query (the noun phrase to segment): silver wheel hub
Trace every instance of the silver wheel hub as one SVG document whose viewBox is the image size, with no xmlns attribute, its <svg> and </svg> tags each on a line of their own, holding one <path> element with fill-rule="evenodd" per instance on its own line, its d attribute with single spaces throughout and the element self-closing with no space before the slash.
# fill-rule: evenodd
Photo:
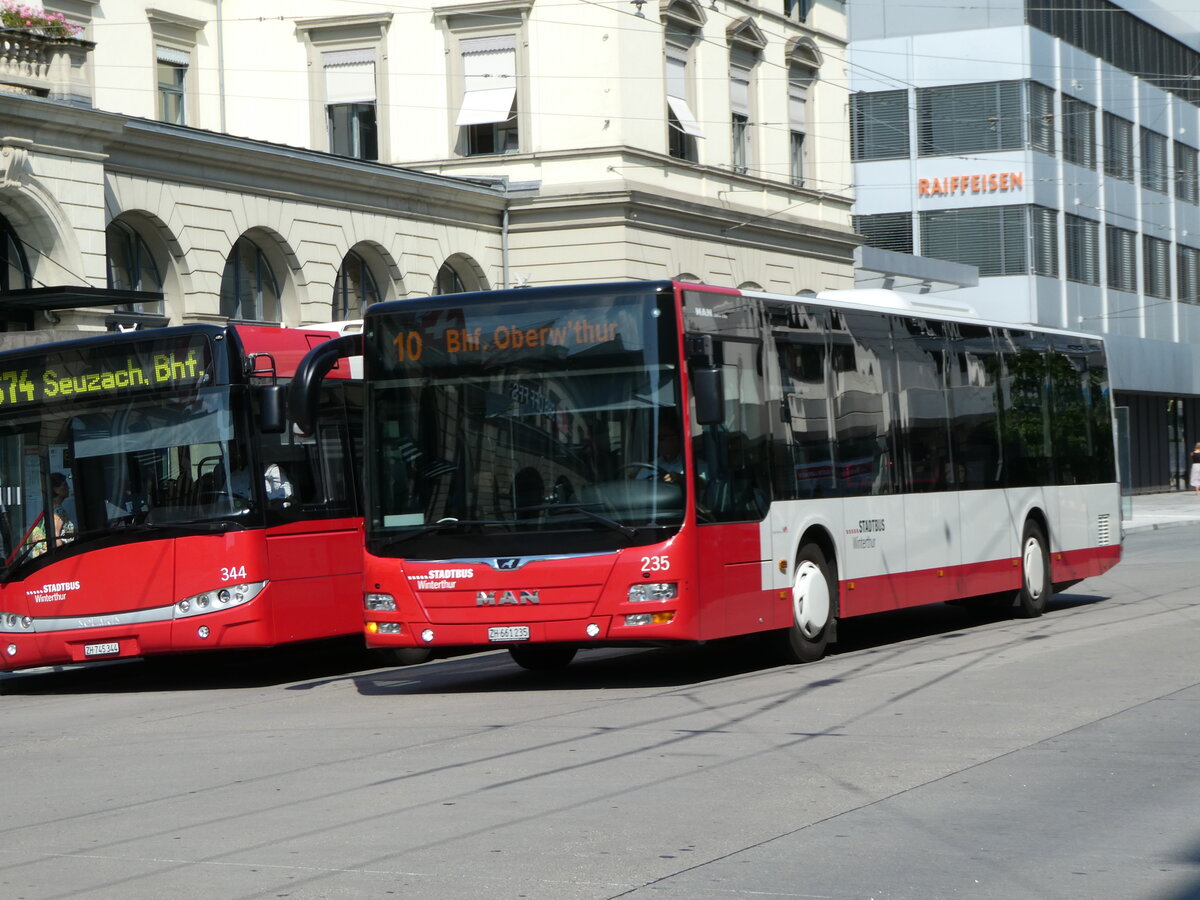
<svg viewBox="0 0 1200 900">
<path fill-rule="evenodd" d="M 1025 543 L 1023 554 L 1023 567 L 1026 593 L 1035 600 L 1040 598 L 1042 593 L 1046 575 L 1044 558 L 1039 541 L 1033 538 L 1028 538 Z"/>
<path fill-rule="evenodd" d="M 830 593 L 828 584 L 822 571 L 815 563 L 806 560 L 798 564 L 792 594 L 793 615 L 796 626 L 806 638 L 815 639 L 828 622 L 830 614 Z"/>
</svg>

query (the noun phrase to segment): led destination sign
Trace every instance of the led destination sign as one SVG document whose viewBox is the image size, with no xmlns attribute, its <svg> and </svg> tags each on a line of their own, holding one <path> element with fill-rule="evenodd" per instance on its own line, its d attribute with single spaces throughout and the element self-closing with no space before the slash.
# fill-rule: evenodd
<svg viewBox="0 0 1200 900">
<path fill-rule="evenodd" d="M 143 346 L 100 347 L 34 356 L 0 363 L 0 408 L 47 402 L 59 402 L 100 397 L 133 391 L 188 387 L 204 382 L 212 364 L 206 339 L 194 337 L 187 340 L 168 343 L 159 341 Z"/>
<path fill-rule="evenodd" d="M 459 310 L 432 323 L 407 318 L 391 340 L 397 362 L 418 362 L 430 351 L 443 361 L 455 361 L 512 351 L 568 355 L 617 341 L 627 350 L 640 344 L 640 307 L 611 307 L 590 310 L 565 312 L 554 318 L 523 312 L 505 317 L 499 310 L 490 315 L 472 315 L 468 322 Z"/>
</svg>

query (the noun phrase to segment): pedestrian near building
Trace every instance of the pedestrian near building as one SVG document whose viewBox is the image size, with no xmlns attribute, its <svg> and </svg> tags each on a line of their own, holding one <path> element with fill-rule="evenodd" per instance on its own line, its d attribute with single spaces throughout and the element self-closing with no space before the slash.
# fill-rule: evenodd
<svg viewBox="0 0 1200 900">
<path fill-rule="evenodd" d="M 1200 440 L 1195 445 L 1190 458 L 1191 462 L 1189 482 L 1199 496 L 1200 494 Z"/>
</svg>

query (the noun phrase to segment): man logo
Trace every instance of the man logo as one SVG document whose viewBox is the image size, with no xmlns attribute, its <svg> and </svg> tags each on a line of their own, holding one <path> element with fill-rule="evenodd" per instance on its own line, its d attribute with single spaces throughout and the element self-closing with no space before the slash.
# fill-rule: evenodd
<svg viewBox="0 0 1200 900">
<path fill-rule="evenodd" d="M 479 591 L 476 595 L 476 606 L 523 605 L 540 605 L 539 590 L 523 590 L 515 591 L 507 590 L 505 591 Z"/>
<path fill-rule="evenodd" d="M 496 568 L 500 570 L 514 570 L 519 568 L 520 558 L 500 558 L 496 560 Z"/>
</svg>

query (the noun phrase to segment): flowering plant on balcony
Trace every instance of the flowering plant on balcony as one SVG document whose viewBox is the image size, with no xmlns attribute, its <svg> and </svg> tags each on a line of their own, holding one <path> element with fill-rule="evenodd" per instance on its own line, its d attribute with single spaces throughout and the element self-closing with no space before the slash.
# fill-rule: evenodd
<svg viewBox="0 0 1200 900">
<path fill-rule="evenodd" d="M 82 26 L 70 23 L 62 13 L 48 12 L 40 8 L 17 3 L 13 0 L 0 0 L 0 26 L 53 38 L 71 37 L 83 31 Z"/>
</svg>

